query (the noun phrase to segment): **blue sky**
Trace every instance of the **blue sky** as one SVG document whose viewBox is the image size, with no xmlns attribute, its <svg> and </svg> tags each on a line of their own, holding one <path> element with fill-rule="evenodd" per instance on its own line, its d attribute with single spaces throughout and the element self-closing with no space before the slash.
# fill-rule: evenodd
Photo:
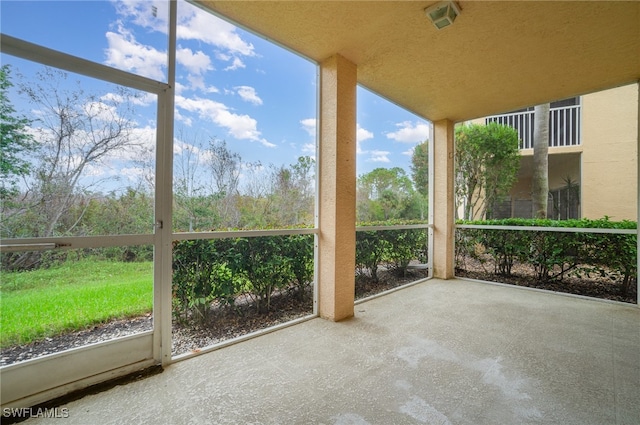
<svg viewBox="0 0 640 425">
<path fill-rule="evenodd" d="M 180 155 L 181 148 L 210 137 L 224 139 L 231 150 L 240 154 L 244 161 L 278 165 L 294 163 L 299 156 L 315 154 L 315 140 L 317 73 L 315 64 L 185 2 L 179 2 L 176 98 L 176 155 Z M 168 7 L 165 1 L 2 1 L 1 6 L 1 29 L 3 33 L 87 59 L 162 81 L 166 80 L 167 25 Z M 359 176 L 377 167 L 402 167 L 408 170 L 412 147 L 427 138 L 429 129 L 427 122 L 364 89 L 358 88 L 358 144 L 357 171 Z M 2 63 L 12 63 L 25 74 L 29 73 L 31 65 L 2 54 Z M 154 120 L 155 103 L 139 104 L 137 112 L 141 115 L 148 114 L 150 123 Z M 140 126 L 152 132 L 152 126 L 139 119 Z"/>
</svg>

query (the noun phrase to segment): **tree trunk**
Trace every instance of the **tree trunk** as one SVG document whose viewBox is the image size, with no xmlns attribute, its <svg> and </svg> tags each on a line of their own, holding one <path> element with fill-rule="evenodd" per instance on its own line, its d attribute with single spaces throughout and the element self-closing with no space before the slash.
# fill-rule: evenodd
<svg viewBox="0 0 640 425">
<path fill-rule="evenodd" d="M 548 194 L 549 190 L 548 177 L 548 156 L 549 134 L 549 114 L 550 104 L 545 104 L 536 106 L 534 112 L 534 146 L 533 165 L 532 188 L 532 195 L 533 213 L 535 218 L 547 218 Z"/>
</svg>

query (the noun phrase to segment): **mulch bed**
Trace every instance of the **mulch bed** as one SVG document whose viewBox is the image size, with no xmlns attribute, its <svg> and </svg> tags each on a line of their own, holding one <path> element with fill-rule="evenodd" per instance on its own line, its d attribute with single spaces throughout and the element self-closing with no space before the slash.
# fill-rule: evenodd
<svg viewBox="0 0 640 425">
<path fill-rule="evenodd" d="M 382 268 L 378 273 L 378 280 L 376 281 L 369 276 L 361 272 L 356 276 L 355 289 L 355 299 L 358 300 L 395 288 L 399 287 L 418 280 L 428 277 L 428 270 L 409 270 L 403 275 L 399 275 L 397 271 Z"/>
<path fill-rule="evenodd" d="M 493 273 L 493 266 L 489 264 L 481 265 L 478 261 L 471 259 L 465 259 L 465 269 L 456 269 L 456 276 L 486 281 L 510 284 L 518 286 L 535 288 L 557 292 L 567 293 L 595 298 L 604 299 L 634 304 L 637 302 L 637 286 L 634 280 L 626 294 L 621 294 L 621 284 L 609 278 L 593 274 L 589 276 L 566 276 L 560 281 L 539 281 L 529 266 L 519 264 L 515 264 L 512 269 L 512 275 L 504 276 Z"/>
<path fill-rule="evenodd" d="M 271 310 L 264 312 L 259 312 L 249 298 L 237 299 L 234 307 L 214 308 L 210 313 L 205 321 L 174 321 L 172 328 L 172 355 L 176 355 L 197 352 L 206 347 L 253 332 L 313 314 L 312 294 L 308 293 L 301 299 L 298 293 L 285 292 L 271 296 Z"/>
</svg>

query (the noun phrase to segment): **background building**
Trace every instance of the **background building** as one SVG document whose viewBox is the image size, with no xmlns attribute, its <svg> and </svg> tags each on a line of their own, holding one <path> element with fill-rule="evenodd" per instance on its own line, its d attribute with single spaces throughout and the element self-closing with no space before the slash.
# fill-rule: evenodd
<svg viewBox="0 0 640 425">
<path fill-rule="evenodd" d="M 552 102 L 550 110 L 549 145 L 549 190 L 548 217 L 555 219 L 582 218 L 596 219 L 607 216 L 614 220 L 635 220 L 637 213 L 636 199 L 637 187 L 637 167 L 638 117 L 638 84 L 632 84 L 586 95 Z M 521 139 L 521 159 L 517 182 L 512 189 L 509 196 L 494 209 L 494 218 L 518 217 L 523 219 L 532 217 L 531 183 L 533 160 L 533 129 L 534 111 L 532 107 L 504 114 L 491 116 L 475 122 L 482 123 L 497 122 L 517 129 Z"/>
</svg>

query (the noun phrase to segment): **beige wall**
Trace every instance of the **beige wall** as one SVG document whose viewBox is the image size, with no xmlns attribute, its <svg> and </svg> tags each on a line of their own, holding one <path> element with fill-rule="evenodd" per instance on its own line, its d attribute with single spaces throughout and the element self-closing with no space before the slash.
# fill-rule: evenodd
<svg viewBox="0 0 640 425">
<path fill-rule="evenodd" d="M 582 183 L 582 216 L 591 219 L 601 218 L 606 215 L 615 220 L 637 220 L 637 200 L 638 84 L 631 85 L 587 95 L 582 97 L 583 138 Z"/>
</svg>

